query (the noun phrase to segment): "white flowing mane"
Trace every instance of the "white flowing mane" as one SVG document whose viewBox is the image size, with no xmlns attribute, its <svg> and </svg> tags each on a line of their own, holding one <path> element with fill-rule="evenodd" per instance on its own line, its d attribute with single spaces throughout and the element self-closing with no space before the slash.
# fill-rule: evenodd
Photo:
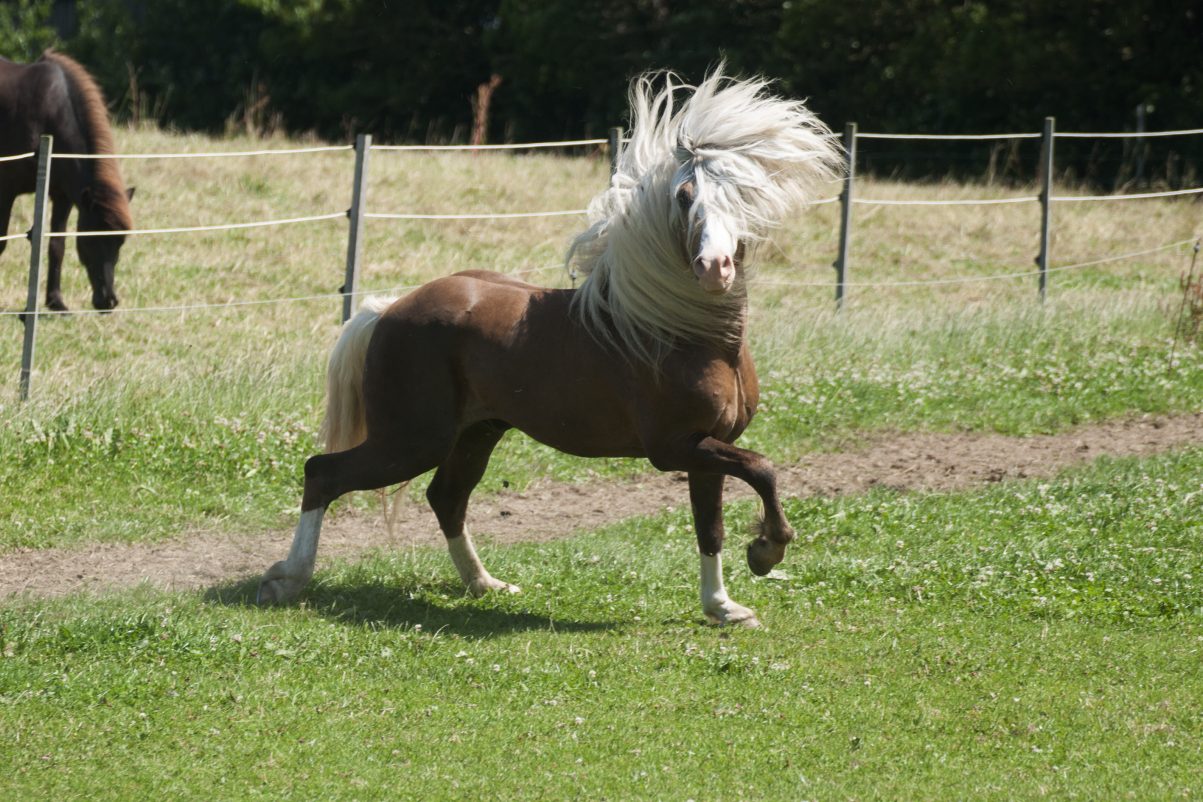
<svg viewBox="0 0 1203 802">
<path fill-rule="evenodd" d="M 644 75 L 631 84 L 632 129 L 629 143 L 622 147 L 610 188 L 596 196 L 589 205 L 589 227 L 574 239 L 567 261 L 587 277 L 573 299 L 576 314 L 595 337 L 645 363 L 655 365 L 679 342 L 737 343 L 742 335 L 746 301 L 746 271 L 741 268 L 730 292 L 718 296 L 706 293 L 694 279 L 689 248 L 699 208 L 715 210 L 736 223 L 739 242 L 747 246 L 756 244 L 798 207 L 812 198 L 819 185 L 840 175 L 844 156 L 828 130 L 801 102 L 767 95 L 764 79 L 738 80 L 723 76 L 721 66 L 695 88 L 675 82 L 672 73 L 664 74 L 664 87 L 657 92 L 652 86 L 657 74 Z M 692 210 L 683 210 L 676 200 L 678 189 L 692 182 L 696 196 Z"/>
</svg>

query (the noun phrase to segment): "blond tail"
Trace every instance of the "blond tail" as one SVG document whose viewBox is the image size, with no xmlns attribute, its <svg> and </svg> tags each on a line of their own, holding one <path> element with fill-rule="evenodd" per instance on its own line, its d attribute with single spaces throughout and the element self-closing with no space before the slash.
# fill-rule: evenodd
<svg viewBox="0 0 1203 802">
<path fill-rule="evenodd" d="M 344 451 L 363 443 L 367 436 L 363 398 L 363 378 L 366 354 L 371 337 L 382 314 L 396 299 L 376 297 L 364 298 L 360 309 L 344 326 L 341 334 L 331 353 L 328 365 L 326 414 L 321 427 L 321 437 L 328 453 Z"/>
</svg>

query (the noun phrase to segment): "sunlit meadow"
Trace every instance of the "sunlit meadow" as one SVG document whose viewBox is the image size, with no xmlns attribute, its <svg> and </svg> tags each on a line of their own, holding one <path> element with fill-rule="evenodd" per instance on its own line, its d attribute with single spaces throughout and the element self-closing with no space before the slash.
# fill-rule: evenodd
<svg viewBox="0 0 1203 802">
<path fill-rule="evenodd" d="M 894 799 L 1189 798 L 1203 790 L 1200 596 L 1203 456 L 1191 450 L 1147 461 L 1104 461 L 1054 478 L 950 495 L 879 492 L 838 499 L 789 499 L 787 511 L 803 535 L 778 575 L 754 581 L 734 558 L 727 565 L 731 595 L 761 613 L 762 632 L 708 630 L 697 615 L 696 558 L 686 506 L 560 542 L 482 549 L 491 570 L 526 589 L 519 597 L 465 600 L 443 553 L 428 550 L 382 553 L 322 568 L 300 607 L 267 611 L 248 606 L 253 579 L 194 594 L 142 590 L 0 604 L 0 790 L 5 798 L 464 798 Z M 119 312 L 42 320 L 32 401 L 16 404 L 21 326 L 0 317 L 0 424 L 0 550 L 168 538 L 183 531 L 260 532 L 295 520 L 303 459 L 315 450 L 324 359 L 337 333 L 347 225 L 341 220 L 274 228 L 130 238 L 118 272 Z M 1203 409 L 1203 352 L 1173 337 L 1180 274 L 1191 264 L 1187 246 L 1052 274 L 1047 303 L 1037 303 L 1035 276 L 967 282 L 958 279 L 1031 272 L 1040 228 L 1037 205 L 981 207 L 857 206 L 845 310 L 832 308 L 837 205 L 826 203 L 800 215 L 763 248 L 752 304 L 752 340 L 763 382 L 762 413 L 744 440 L 779 461 L 850 445 L 870 431 L 1052 432 L 1099 419 Z M 125 161 L 139 229 L 338 213 L 349 206 L 352 153 L 253 158 Z M 436 213 L 581 209 L 607 179 L 606 155 L 585 149 L 568 154 L 371 154 L 369 210 Z M 459 269 L 488 267 L 568 287 L 561 260 L 579 220 L 368 222 L 362 286 L 393 292 Z M 1056 206 L 1052 264 L 1063 267 L 1193 239 L 1200 230 L 1197 202 L 1178 200 Z M 585 462 L 509 435 L 481 489 L 547 477 L 582 483 L 647 469 L 636 461 Z M 126 129 L 116 132 L 123 152 L 242 150 L 298 144 Z M 863 181 L 860 198 L 988 198 L 1035 194 L 1031 186 Z M 22 307 L 28 246 L 17 241 L 0 259 L 0 309 Z M 68 304 L 81 310 L 89 297 L 83 271 L 70 253 L 63 277 Z M 742 502 L 728 508 L 733 539 L 749 530 L 756 510 Z M 11 231 L 29 226 L 29 201 L 18 205 Z"/>
</svg>

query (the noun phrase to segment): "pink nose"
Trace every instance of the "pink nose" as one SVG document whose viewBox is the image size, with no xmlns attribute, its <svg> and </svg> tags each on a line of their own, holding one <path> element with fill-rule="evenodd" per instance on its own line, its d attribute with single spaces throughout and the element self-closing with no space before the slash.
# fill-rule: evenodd
<svg viewBox="0 0 1203 802">
<path fill-rule="evenodd" d="M 693 268 L 698 281 L 703 290 L 709 293 L 724 293 L 729 290 L 734 280 L 735 274 L 734 264 L 730 255 L 724 254 L 715 258 L 698 257 L 693 264 Z"/>
</svg>

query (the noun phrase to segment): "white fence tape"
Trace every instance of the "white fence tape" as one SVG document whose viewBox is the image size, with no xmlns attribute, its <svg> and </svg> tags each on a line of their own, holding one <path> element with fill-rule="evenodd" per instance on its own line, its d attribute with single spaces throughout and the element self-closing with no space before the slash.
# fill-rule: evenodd
<svg viewBox="0 0 1203 802">
<path fill-rule="evenodd" d="M 392 151 L 396 152 L 415 151 L 467 151 L 531 149 L 588 146 L 595 145 L 607 144 L 608 140 L 604 139 L 583 139 L 549 142 L 518 143 L 471 145 L 372 145 L 370 149 L 374 151 Z"/>
<path fill-rule="evenodd" d="M 1106 201 L 1127 200 L 1156 198 L 1187 195 L 1203 193 L 1203 186 L 1189 189 L 1148 193 L 1128 194 L 1084 196 L 1052 196 L 1051 200 L 1055 202 Z"/>
<path fill-rule="evenodd" d="M 1013 133 L 972 135 L 942 134 L 901 134 L 858 132 L 855 138 L 898 140 L 925 140 L 948 141 L 969 141 L 1040 138 L 1041 133 Z"/>
<path fill-rule="evenodd" d="M 284 149 L 270 149 L 251 151 L 225 151 L 182 153 L 87 154 L 73 153 L 51 153 L 52 160 L 65 159 L 101 160 L 106 159 L 180 159 L 267 156 L 349 151 L 355 149 L 350 145 L 339 145 L 337 146 L 324 146 Z"/>
<path fill-rule="evenodd" d="M 1028 271 L 978 276 L 965 276 L 942 279 L 932 279 L 897 281 L 865 282 L 844 282 L 844 287 L 897 287 L 945 285 L 1032 277 L 1040 274 L 1041 270 L 1026 270 Z M 1110 257 L 1048 268 L 1047 272 L 1062 272 L 1110 263 L 1178 248 L 1199 242 L 1198 236 L 1188 239 L 1144 250 L 1125 253 Z M 788 280 L 765 280 L 754 282 L 767 286 L 784 286 L 833 288 L 837 285 L 834 281 L 822 282 L 799 282 Z"/>
<path fill-rule="evenodd" d="M 320 215 L 244 223 L 224 224 L 170 228 L 100 231 L 50 232 L 45 235 L 49 238 L 62 238 L 127 235 L 168 234 L 230 230 L 275 226 L 346 218 L 346 212 L 339 212 Z"/>
<path fill-rule="evenodd" d="M 6 156 L 0 156 L 0 162 L 4 162 L 15 161 L 32 158 L 37 154 L 30 152 L 26 153 Z"/>
<path fill-rule="evenodd" d="M 879 199 L 859 198 L 854 196 L 852 202 L 856 204 L 906 206 L 949 206 L 972 205 L 993 205 L 1034 202 L 1039 201 L 1039 196 L 1029 196 L 995 199 L 929 200 Z"/>
<path fill-rule="evenodd" d="M 470 220 L 511 219 L 581 215 L 587 213 L 585 209 L 537 212 L 487 213 L 443 214 L 376 213 L 365 213 L 364 218 L 395 220 Z"/>
<path fill-rule="evenodd" d="M 857 138 L 895 140 L 973 141 L 1016 139 L 1037 139 L 1041 137 L 1040 133 L 963 134 L 897 134 L 874 132 L 857 132 Z M 1176 130 L 1132 132 L 1053 132 L 1054 138 L 1145 138 L 1193 135 L 1203 134 L 1203 128 Z"/>
<path fill-rule="evenodd" d="M 1203 128 L 1190 129 L 1159 131 L 1129 132 L 1055 132 L 1054 136 L 1060 138 L 1139 138 L 1162 137 L 1203 134 Z"/>
</svg>

